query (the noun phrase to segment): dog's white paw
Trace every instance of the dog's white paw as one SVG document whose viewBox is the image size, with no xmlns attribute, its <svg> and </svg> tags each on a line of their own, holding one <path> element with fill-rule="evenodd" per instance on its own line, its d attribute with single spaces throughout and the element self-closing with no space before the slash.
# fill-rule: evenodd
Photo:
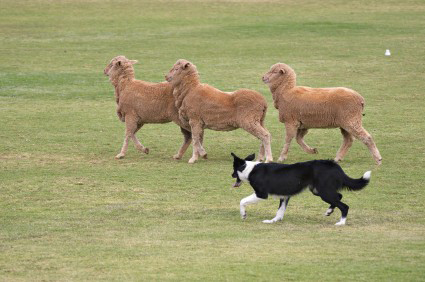
<svg viewBox="0 0 425 282">
<path fill-rule="evenodd" d="M 334 211 L 334 209 L 330 209 L 330 207 L 325 213 L 324 215 L 326 216 L 330 216 Z"/>
<path fill-rule="evenodd" d="M 264 223 L 268 223 L 269 224 L 277 222 L 282 220 L 284 218 L 276 217 L 270 220 L 265 220 L 261 221 Z"/>
<path fill-rule="evenodd" d="M 245 213 L 246 214 L 241 214 L 242 221 L 243 219 L 244 221 L 247 217 L 247 214 Z"/>
<path fill-rule="evenodd" d="M 346 218 L 341 218 L 340 221 L 335 224 L 336 226 L 340 226 L 345 225 L 346 221 Z"/>
<path fill-rule="evenodd" d="M 272 219 L 273 220 L 264 220 L 261 222 L 265 223 L 270 224 L 277 222 L 276 221 Z"/>
</svg>

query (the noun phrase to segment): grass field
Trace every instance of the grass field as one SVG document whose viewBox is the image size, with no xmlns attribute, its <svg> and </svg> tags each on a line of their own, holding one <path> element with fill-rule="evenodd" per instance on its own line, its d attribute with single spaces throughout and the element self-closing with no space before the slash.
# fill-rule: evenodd
<svg viewBox="0 0 425 282">
<path fill-rule="evenodd" d="M 425 194 L 423 185 L 425 158 L 425 98 L 425 3 L 421 1 L 337 1 L 99 1 L 0 0 L 0 220 L 0 281 L 100 280 L 261 281 L 425 281 Z M 284 62 L 296 69 L 299 84 L 316 87 L 345 86 L 359 91 L 366 99 L 364 126 L 372 134 L 383 157 L 383 166 L 376 167 L 366 147 L 357 140 L 340 166 L 350 175 L 357 178 L 372 168 L 372 183 L 362 192 L 344 192 L 345 202 L 351 207 L 346 227 L 335 227 L 341 213 L 323 217 L 327 205 L 309 192 L 292 198 L 283 221 L 270 226 L 260 221 L 274 217 L 279 200 L 272 199 L 247 208 L 248 218 L 242 222 L 239 213 L 239 200 L 253 192 L 248 184 L 233 190 L 231 151 L 243 156 L 258 151 L 259 142 L 242 130 L 227 132 L 206 131 L 204 144 L 210 158 L 189 166 L 190 149 L 181 161 L 171 159 L 183 140 L 175 124 L 146 125 L 138 134 L 143 144 L 150 148 L 150 155 L 140 155 L 131 144 L 125 160 L 115 160 L 124 136 L 124 126 L 116 118 L 113 88 L 102 71 L 112 57 L 122 54 L 137 60 L 136 77 L 148 81 L 161 81 L 178 58 L 185 58 L 196 64 L 204 82 L 226 91 L 244 87 L 261 91 L 269 103 L 266 125 L 272 134 L 272 151 L 276 160 L 283 144 L 284 129 L 273 106 L 270 92 L 260 78 L 275 62 Z M 333 158 L 342 140 L 338 129 L 311 131 L 305 140 L 320 151 L 317 156 L 307 155 L 293 142 L 287 163 L 320 158 Z M 392 56 L 384 57 L 385 49 L 391 49 Z"/>
</svg>

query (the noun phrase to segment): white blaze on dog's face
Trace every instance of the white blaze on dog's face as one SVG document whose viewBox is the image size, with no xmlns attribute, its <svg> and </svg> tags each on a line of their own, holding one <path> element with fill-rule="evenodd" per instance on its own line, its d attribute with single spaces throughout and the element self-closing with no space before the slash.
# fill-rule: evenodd
<svg viewBox="0 0 425 282">
<path fill-rule="evenodd" d="M 246 160 L 246 165 L 242 172 L 238 171 L 238 175 L 240 180 L 249 182 L 249 176 L 251 172 L 255 166 L 256 165 L 261 162 L 247 161 Z"/>
<path fill-rule="evenodd" d="M 244 159 L 242 159 L 238 157 L 233 153 L 230 154 L 234 157 L 233 167 L 233 171 L 234 170 L 231 177 L 236 178 L 236 182 L 233 185 L 234 188 L 239 187 L 242 183 L 242 181 L 248 181 L 248 177 L 253 168 L 258 162 L 252 162 L 255 158 L 255 154 L 250 155 L 248 156 Z"/>
</svg>

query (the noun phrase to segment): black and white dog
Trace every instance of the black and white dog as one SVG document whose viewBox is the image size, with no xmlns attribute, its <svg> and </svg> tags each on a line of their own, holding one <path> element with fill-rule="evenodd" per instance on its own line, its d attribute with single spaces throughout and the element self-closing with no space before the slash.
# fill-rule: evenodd
<svg viewBox="0 0 425 282">
<path fill-rule="evenodd" d="M 282 220 L 290 197 L 299 193 L 308 188 L 315 196 L 320 196 L 322 200 L 330 204 L 330 206 L 324 215 L 329 216 L 333 212 L 335 207 L 339 208 L 342 215 L 339 221 L 335 225 L 343 225 L 345 224 L 349 206 L 341 202 L 342 196 L 338 191 L 344 188 L 355 191 L 363 189 L 369 182 L 372 171 L 367 171 L 360 179 L 353 179 L 346 175 L 340 166 L 332 160 L 316 160 L 291 164 L 266 163 L 254 162 L 255 154 L 250 155 L 244 159 L 239 158 L 233 153 L 230 154 L 234 157 L 233 167 L 234 171 L 232 177 L 237 179 L 233 187 L 239 187 L 243 181 L 248 181 L 255 191 L 252 195 L 242 199 L 240 203 L 240 212 L 243 220 L 246 218 L 246 213 L 245 206 L 249 204 L 253 204 L 263 199 L 267 199 L 269 195 L 276 196 L 280 198 L 279 208 L 276 215 L 273 219 L 262 221 L 265 223 L 273 223 Z"/>
</svg>

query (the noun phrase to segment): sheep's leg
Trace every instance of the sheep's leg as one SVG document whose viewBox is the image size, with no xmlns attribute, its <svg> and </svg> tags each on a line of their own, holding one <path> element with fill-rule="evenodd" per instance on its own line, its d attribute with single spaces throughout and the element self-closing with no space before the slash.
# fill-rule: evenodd
<svg viewBox="0 0 425 282">
<path fill-rule="evenodd" d="M 191 132 L 181 127 L 180 128 L 180 129 L 184 137 L 184 139 L 183 143 L 178 151 L 178 153 L 177 154 L 172 157 L 177 160 L 181 159 L 184 154 L 189 146 L 192 140 Z"/>
<path fill-rule="evenodd" d="M 199 149 L 198 154 L 204 159 L 208 159 L 208 157 L 206 152 L 204 148 L 203 147 L 204 136 L 204 132 L 203 129 L 200 137 L 200 151 Z"/>
<path fill-rule="evenodd" d="M 343 136 L 343 142 L 341 146 L 338 151 L 334 160 L 337 162 L 341 161 L 352 145 L 353 141 L 353 137 L 349 132 L 342 128 L 340 128 L 341 132 L 341 133 Z"/>
<path fill-rule="evenodd" d="M 296 136 L 297 132 L 297 127 L 293 125 L 285 123 L 286 134 L 285 139 L 285 143 L 282 150 L 281 154 L 278 160 L 278 162 L 282 162 L 282 161 L 286 160 L 288 153 L 291 141 Z"/>
<path fill-rule="evenodd" d="M 198 158 L 201 157 L 204 159 L 208 159 L 208 156 L 203 146 L 204 131 L 202 129 L 202 132 L 200 136 L 200 141 L 197 148 L 196 154 Z"/>
<path fill-rule="evenodd" d="M 199 121 L 190 120 L 189 123 L 191 127 L 192 136 L 193 144 L 193 153 L 191 158 L 188 162 L 192 164 L 195 163 L 198 159 L 199 154 L 202 157 L 206 155 L 207 154 L 205 150 L 203 148 L 201 143 L 203 140 L 202 138 L 203 134 L 203 130 L 202 126 Z"/>
<path fill-rule="evenodd" d="M 131 137 L 132 139 L 135 131 L 136 132 L 138 127 L 137 122 L 127 116 L 125 121 L 126 127 L 126 131 L 124 140 L 123 145 L 119 154 L 114 157 L 117 159 L 119 159 L 124 158 L 128 148 L 128 144 Z"/>
<path fill-rule="evenodd" d="M 131 139 L 132 139 L 137 150 L 146 154 L 149 154 L 149 148 L 143 146 L 139 140 L 137 139 L 136 134 L 139 129 L 144 125 L 142 124 L 137 124 L 137 127 L 133 134 L 132 133 Z"/>
<path fill-rule="evenodd" d="M 260 147 L 258 159 L 258 161 L 262 162 L 263 160 L 264 162 L 265 150 L 263 142 L 261 142 Z"/>
<path fill-rule="evenodd" d="M 119 154 L 115 156 L 115 159 L 120 159 L 124 158 L 128 148 L 128 144 L 130 137 L 131 136 L 126 135 L 124 139 L 123 145 Z"/>
<path fill-rule="evenodd" d="M 265 150 L 266 149 L 263 141 L 261 141 L 259 153 L 258 157 L 258 161 L 262 162 L 263 160 L 264 162 Z M 260 121 L 260 126 L 264 128 L 264 123 L 265 113 Z"/>
<path fill-rule="evenodd" d="M 380 165 L 382 162 L 382 158 L 379 151 L 376 146 L 371 135 L 362 127 L 360 125 L 360 127 L 348 129 L 346 128 L 347 131 L 362 142 L 367 146 L 371 154 L 377 165 Z"/>
<path fill-rule="evenodd" d="M 260 148 L 259 153 L 259 160 L 260 160 L 265 157 L 264 156 L 264 152 L 266 156 L 266 163 L 268 162 L 272 162 L 273 160 L 271 149 L 271 136 L 267 129 L 266 129 L 258 123 L 257 123 L 253 125 L 255 126 L 240 126 L 248 132 L 256 137 L 261 140 Z"/>
<path fill-rule="evenodd" d="M 308 129 L 298 129 L 297 132 L 296 140 L 297 142 L 304 151 L 310 154 L 317 154 L 318 152 L 316 148 L 313 148 L 307 145 L 304 140 L 304 136 L 308 133 Z"/>
<path fill-rule="evenodd" d="M 260 148 L 260 156 L 263 150 L 266 156 L 266 158 L 265 162 L 268 163 L 273 161 L 273 158 L 271 148 L 271 135 L 268 130 L 261 126 L 260 128 L 259 126 L 260 137 L 259 137 L 261 141 Z"/>
</svg>

